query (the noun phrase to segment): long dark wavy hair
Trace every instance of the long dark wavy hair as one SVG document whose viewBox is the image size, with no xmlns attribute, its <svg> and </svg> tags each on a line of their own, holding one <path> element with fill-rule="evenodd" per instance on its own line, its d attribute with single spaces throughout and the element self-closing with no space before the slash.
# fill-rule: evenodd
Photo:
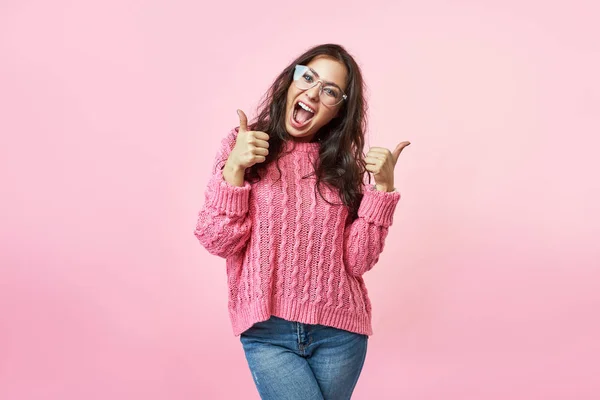
<svg viewBox="0 0 600 400">
<path fill-rule="evenodd" d="M 325 56 L 340 62 L 346 67 L 347 72 L 346 93 L 348 97 L 342 104 L 337 116 L 317 132 L 313 140 L 320 142 L 319 156 L 314 165 L 317 182 L 316 188 L 321 194 L 321 185 L 325 184 L 338 191 L 342 203 L 348 207 L 350 219 L 356 218 L 362 195 L 363 180 L 366 172 L 363 155 L 365 131 L 367 123 L 366 119 L 367 105 L 364 99 L 364 81 L 359 67 L 354 59 L 342 46 L 335 44 L 323 44 L 311 48 L 291 62 L 274 81 L 258 106 L 257 115 L 248 128 L 252 130 L 269 133 L 269 153 L 264 163 L 258 163 L 247 169 L 246 176 L 251 181 L 259 181 L 269 162 L 277 161 L 281 155 L 284 142 L 294 139 L 287 133 L 285 125 L 285 116 L 288 88 L 292 84 L 294 68 L 297 64 L 306 65 L 316 57 Z"/>
</svg>

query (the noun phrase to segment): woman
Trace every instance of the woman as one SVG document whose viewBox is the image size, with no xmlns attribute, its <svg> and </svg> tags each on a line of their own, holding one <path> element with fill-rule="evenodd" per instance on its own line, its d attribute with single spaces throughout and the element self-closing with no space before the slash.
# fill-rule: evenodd
<svg viewBox="0 0 600 400">
<path fill-rule="evenodd" d="M 366 106 L 363 96 L 363 79 L 358 65 L 342 46 L 327 44 L 312 48 L 292 62 L 275 80 L 260 108 L 255 122 L 249 126 L 245 114 L 238 110 L 240 126 L 223 139 L 206 192 L 205 203 L 200 213 L 195 233 L 202 245 L 211 253 L 225 258 L 229 291 L 228 308 L 235 336 L 239 335 L 256 386 L 262 399 L 349 399 L 363 367 L 371 325 L 371 305 L 362 275 L 378 261 L 400 194 L 395 191 L 393 170 L 400 152 L 409 142 L 401 142 L 393 152 L 374 146 L 363 156 Z M 367 171 L 373 174 L 375 185 L 364 184 Z"/>
</svg>

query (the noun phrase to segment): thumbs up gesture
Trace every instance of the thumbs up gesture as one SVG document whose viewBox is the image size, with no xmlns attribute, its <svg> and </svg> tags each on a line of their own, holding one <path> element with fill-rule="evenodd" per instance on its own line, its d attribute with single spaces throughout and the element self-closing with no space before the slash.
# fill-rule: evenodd
<svg viewBox="0 0 600 400">
<path fill-rule="evenodd" d="M 372 173 L 375 181 L 376 189 L 380 191 L 384 191 L 388 192 L 394 190 L 394 169 L 401 152 L 406 147 L 411 144 L 407 140 L 398 144 L 394 150 L 390 151 L 389 149 L 380 147 L 371 147 L 365 157 L 366 167 L 367 171 Z"/>
<path fill-rule="evenodd" d="M 268 154 L 269 141 L 269 136 L 265 132 L 248 130 L 247 118 L 243 111 L 238 110 L 240 125 L 235 145 L 231 152 L 227 161 L 226 165 L 235 170 L 244 170 L 257 163 L 261 163 L 265 161 Z"/>
</svg>

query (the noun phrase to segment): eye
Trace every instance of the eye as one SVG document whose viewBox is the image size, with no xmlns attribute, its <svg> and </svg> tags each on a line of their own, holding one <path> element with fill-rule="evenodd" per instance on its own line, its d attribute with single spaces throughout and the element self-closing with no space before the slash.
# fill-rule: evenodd
<svg viewBox="0 0 600 400">
<path fill-rule="evenodd" d="M 323 92 L 327 94 L 329 96 L 337 99 L 339 97 L 339 93 L 337 89 L 333 87 L 325 87 L 323 90 Z"/>
<path fill-rule="evenodd" d="M 303 76 L 303 78 L 306 82 L 311 83 L 313 82 L 313 76 L 307 73 L 306 72 Z"/>
</svg>

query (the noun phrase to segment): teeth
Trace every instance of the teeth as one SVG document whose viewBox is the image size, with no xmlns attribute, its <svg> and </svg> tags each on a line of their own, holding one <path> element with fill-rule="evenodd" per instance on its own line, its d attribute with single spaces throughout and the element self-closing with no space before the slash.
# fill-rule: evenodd
<svg viewBox="0 0 600 400">
<path fill-rule="evenodd" d="M 314 114 L 315 112 L 315 111 L 302 102 L 301 101 L 297 103 L 301 106 L 299 107 L 301 107 L 305 110 Z"/>
</svg>

